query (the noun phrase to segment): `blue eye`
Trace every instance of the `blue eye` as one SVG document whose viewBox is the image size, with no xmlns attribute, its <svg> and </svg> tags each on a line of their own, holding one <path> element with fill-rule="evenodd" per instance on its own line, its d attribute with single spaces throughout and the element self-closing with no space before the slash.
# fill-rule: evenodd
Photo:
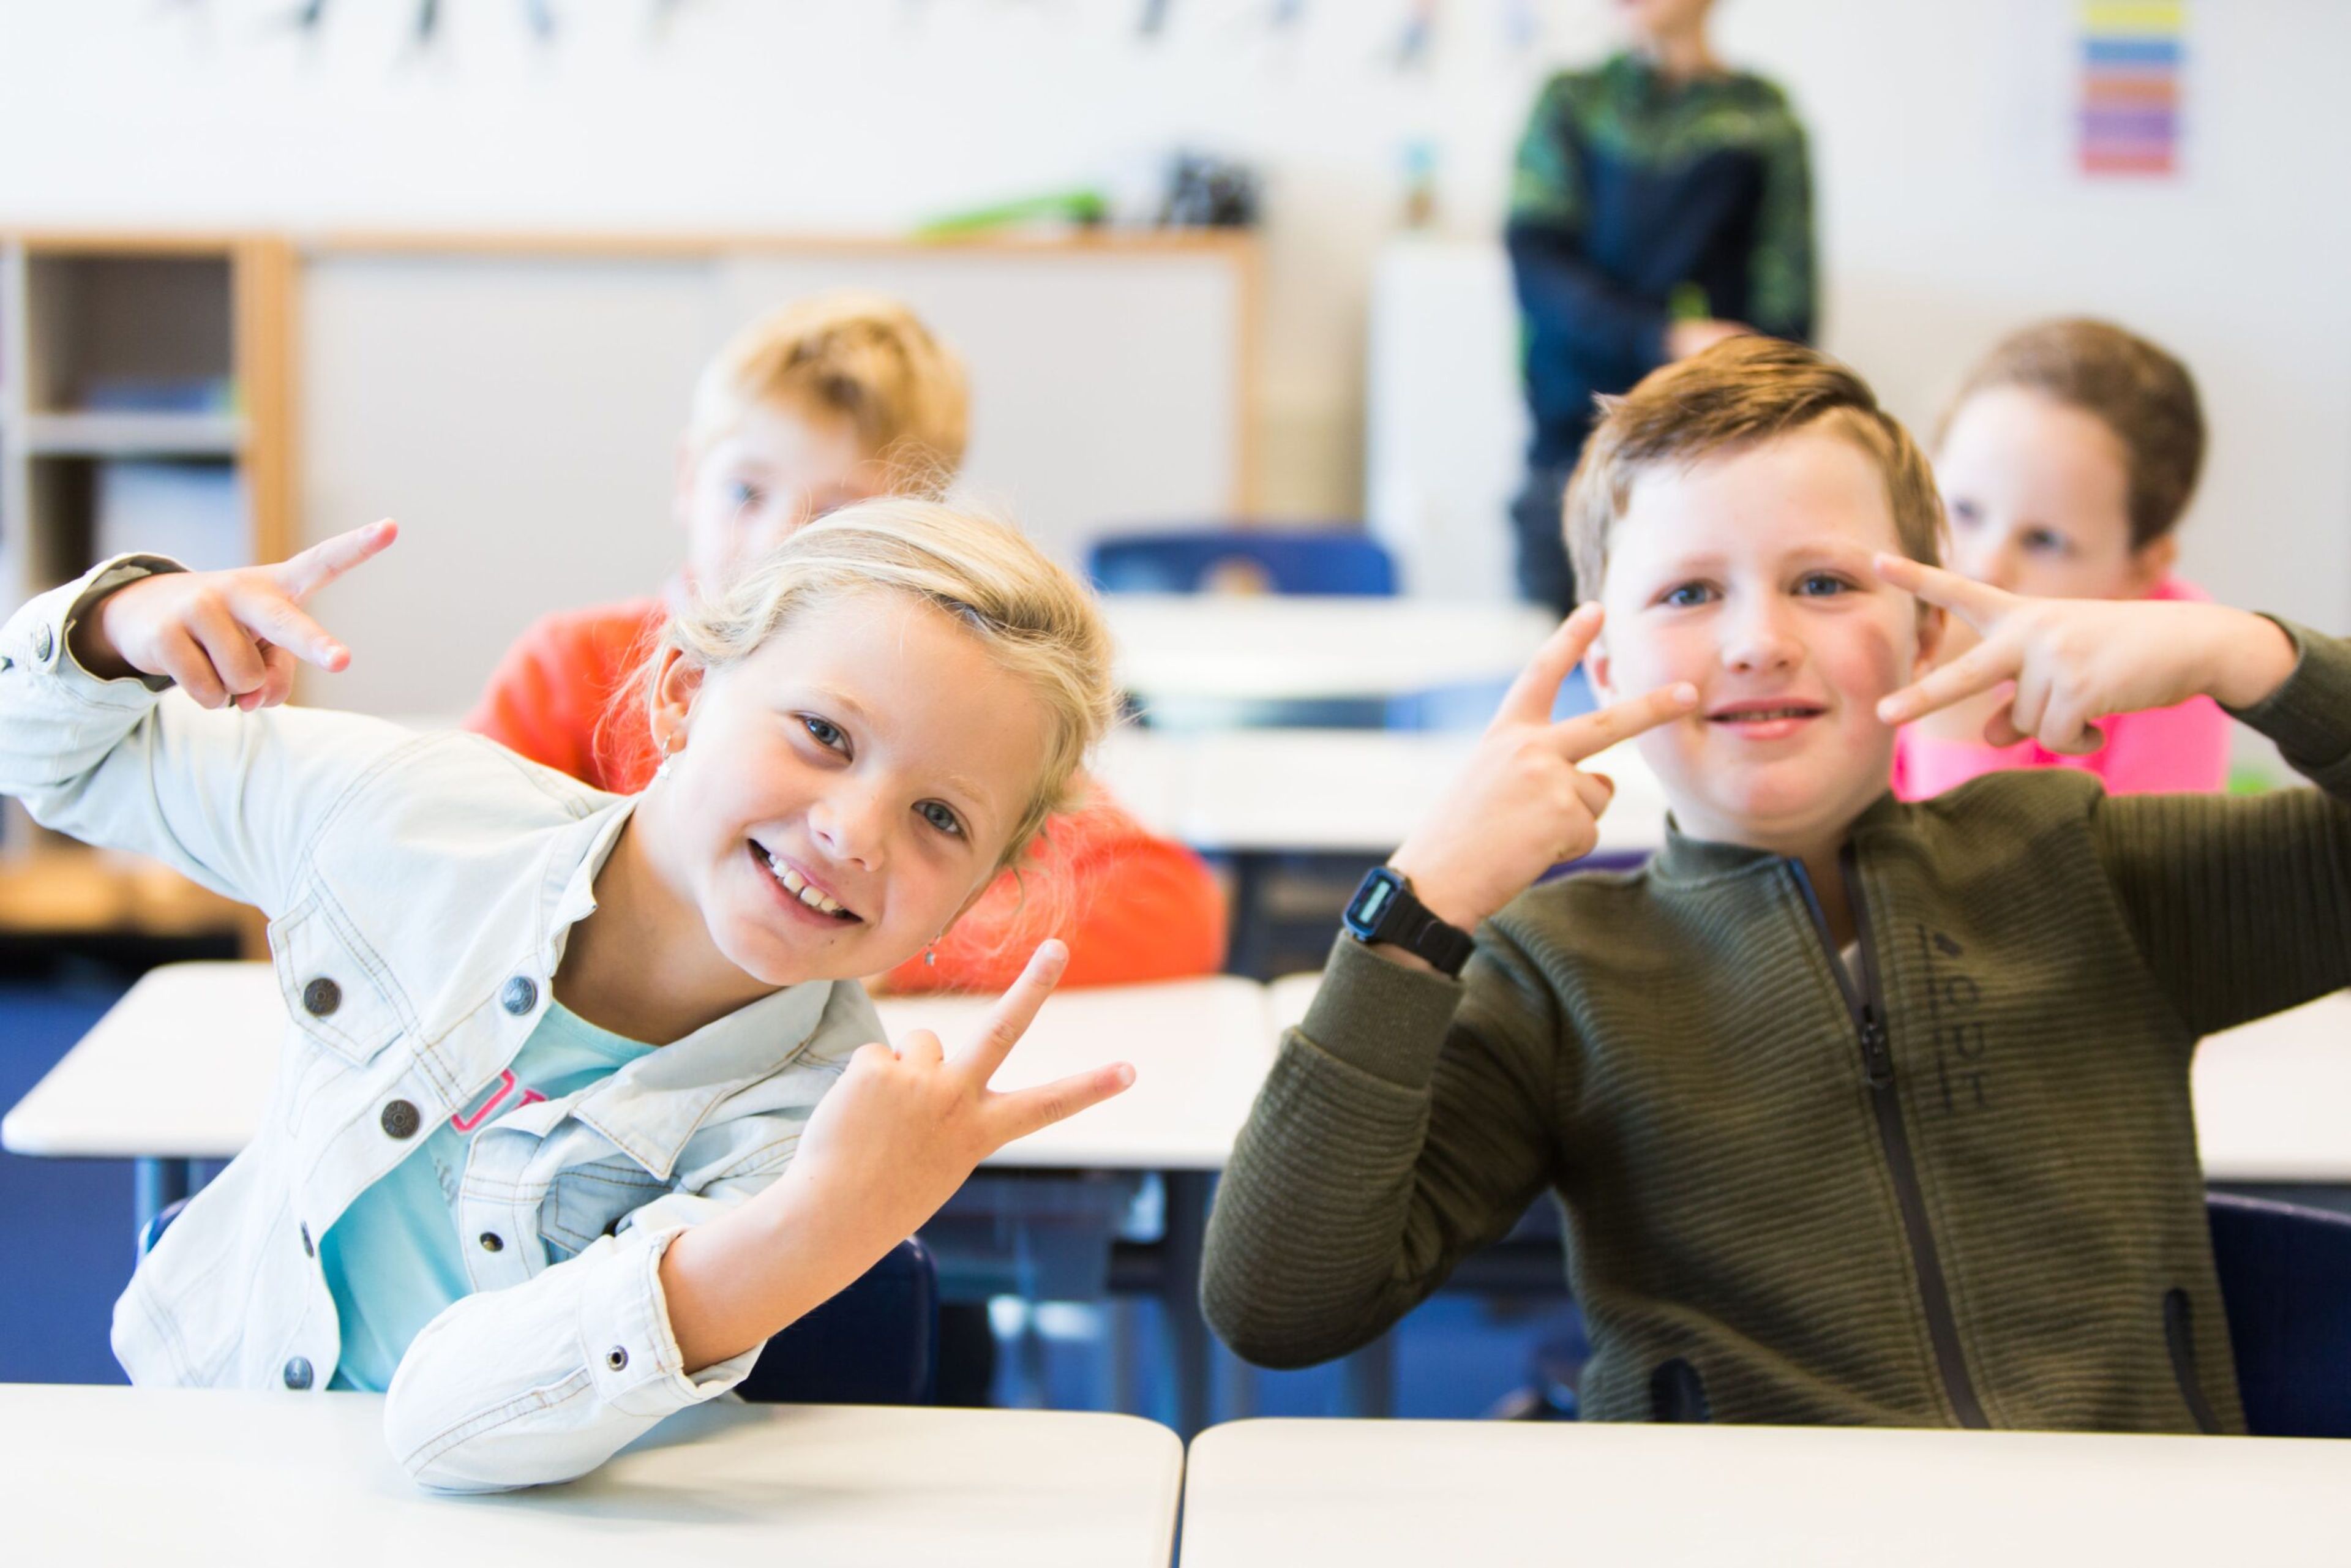
<svg viewBox="0 0 2351 1568">
<path fill-rule="evenodd" d="M 1973 501 L 1955 499 L 1949 503 L 1947 509 L 1948 517 L 1954 526 L 1971 529 L 1980 519 L 1980 510 Z"/>
<path fill-rule="evenodd" d="M 1805 596 L 1833 596 L 1849 591 L 1853 586 L 1848 580 L 1835 574 L 1825 572 L 1815 572 L 1804 575 L 1799 585 L 1799 594 Z"/>
<path fill-rule="evenodd" d="M 1713 589 L 1705 583 L 1684 583 L 1670 590 L 1660 598 L 1659 602 L 1668 607 L 1678 608 L 1695 607 L 1710 601 L 1715 596 Z"/>
<path fill-rule="evenodd" d="M 2064 537 L 2046 528 L 2032 528 L 2026 533 L 2022 541 L 2024 549 L 2034 554 L 2061 555 L 2066 553 L 2068 546 Z"/>
<path fill-rule="evenodd" d="M 916 809 L 935 829 L 950 836 L 964 837 L 964 830 L 960 821 L 950 808 L 938 801 L 919 802 Z"/>
<path fill-rule="evenodd" d="M 726 486 L 726 493 L 732 504 L 739 509 L 757 506 L 763 497 L 764 493 L 756 486 L 743 480 L 729 480 Z"/>
<path fill-rule="evenodd" d="M 821 717 L 812 715 L 802 715 L 800 720 L 806 731 L 821 745 L 835 750 L 846 750 L 847 737 L 839 727 Z"/>
</svg>

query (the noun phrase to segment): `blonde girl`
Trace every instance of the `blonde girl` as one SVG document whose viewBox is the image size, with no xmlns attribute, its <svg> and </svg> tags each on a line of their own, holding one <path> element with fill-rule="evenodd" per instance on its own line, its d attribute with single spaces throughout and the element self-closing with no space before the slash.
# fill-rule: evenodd
<svg viewBox="0 0 2351 1568">
<path fill-rule="evenodd" d="M 255 1141 L 159 1240 L 116 1309 L 114 1346 L 136 1384 L 385 1388 L 388 1441 L 424 1485 L 480 1491 L 580 1476 L 667 1415 L 733 1387 L 768 1337 L 848 1284 L 931 1214 L 993 1149 L 1122 1091 L 1133 1076 L 1123 1063 L 1015 1093 L 987 1087 L 1062 968 L 1061 945 L 1045 943 L 976 1040 L 952 1054 L 921 1032 L 889 1049 L 855 980 L 920 953 L 1023 851 L 1112 713 L 1107 637 L 1085 591 L 1011 529 L 921 501 L 859 504 L 798 533 L 714 601 L 680 613 L 646 678 L 660 774 L 637 796 L 607 796 L 472 736 L 415 734 L 359 716 L 284 707 L 297 658 L 335 671 L 350 656 L 300 604 L 393 542 L 387 520 L 268 567 L 196 574 L 158 557 L 121 557 L 30 602 L 0 629 L 0 784 L 47 824 L 93 843 L 143 851 L 265 910 L 288 1023 L 273 1103 Z"/>
</svg>

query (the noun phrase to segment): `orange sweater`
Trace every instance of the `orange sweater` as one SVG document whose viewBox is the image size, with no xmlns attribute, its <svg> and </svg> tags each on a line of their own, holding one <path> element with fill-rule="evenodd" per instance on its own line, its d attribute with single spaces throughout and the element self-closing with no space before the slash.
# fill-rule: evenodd
<svg viewBox="0 0 2351 1568">
<path fill-rule="evenodd" d="M 1017 875 L 1008 870 L 937 946 L 935 967 L 916 956 L 890 973 L 890 989 L 999 991 L 1015 978 L 1037 942 L 1059 935 L 1071 949 L 1064 986 L 1128 983 L 1214 973 L 1223 961 L 1227 917 L 1220 891 L 1204 863 L 1186 847 L 1150 835 L 1094 786 L 1088 805 L 1052 819 Z M 668 612 L 659 600 L 648 599 L 544 616 L 508 650 L 465 727 L 606 791 L 634 793 L 650 779 L 656 759 L 641 706 L 616 701 L 654 644 Z"/>
</svg>

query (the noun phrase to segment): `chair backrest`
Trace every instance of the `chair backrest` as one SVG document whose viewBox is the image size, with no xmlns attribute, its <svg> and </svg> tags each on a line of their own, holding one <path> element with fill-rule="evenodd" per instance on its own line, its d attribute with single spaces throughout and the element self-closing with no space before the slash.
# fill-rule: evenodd
<svg viewBox="0 0 2351 1568">
<path fill-rule="evenodd" d="M 1290 594 L 1392 596 L 1398 591 L 1395 559 L 1384 547 L 1359 532 L 1334 528 L 1294 530 L 1188 530 L 1114 536 L 1097 540 L 1090 549 L 1086 570 L 1103 591 L 1180 593 L 1239 590 Z"/>
<path fill-rule="evenodd" d="M 2208 1196 L 2208 1218 L 2248 1428 L 2257 1436 L 2351 1437 L 2351 1216 L 2270 1201 L 2215 1194 Z"/>
<path fill-rule="evenodd" d="M 854 1283 L 768 1340 L 751 1373 L 735 1391 L 745 1400 L 762 1403 L 925 1405 L 935 1403 L 938 1327 L 937 1272 L 930 1252 L 917 1239 L 902 1242 Z"/>
</svg>

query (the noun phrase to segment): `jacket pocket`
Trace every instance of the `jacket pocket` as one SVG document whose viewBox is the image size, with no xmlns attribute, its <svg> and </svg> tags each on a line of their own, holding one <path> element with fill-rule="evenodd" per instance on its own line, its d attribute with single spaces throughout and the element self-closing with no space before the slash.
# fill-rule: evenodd
<svg viewBox="0 0 2351 1568">
<path fill-rule="evenodd" d="M 672 1186 L 623 1157 L 569 1167 L 559 1173 L 539 1209 L 539 1234 L 551 1249 L 574 1256 L 602 1237 L 617 1233 L 621 1221 L 637 1209 L 670 1193 Z"/>
<path fill-rule="evenodd" d="M 2163 1304 L 2165 1333 L 2174 1375 L 2182 1397 L 2199 1432 L 2215 1435 L 2222 1429 L 2201 1387 L 2196 1361 L 2190 1301 L 2185 1290 L 2175 1288 L 2167 1292 Z"/>
<path fill-rule="evenodd" d="M 332 917 L 314 893 L 269 925 L 268 935 L 277 986 L 293 1027 L 303 1036 L 352 1066 L 364 1065 L 403 1033 L 403 1019 L 388 993 L 380 964 L 340 933 Z"/>
</svg>

